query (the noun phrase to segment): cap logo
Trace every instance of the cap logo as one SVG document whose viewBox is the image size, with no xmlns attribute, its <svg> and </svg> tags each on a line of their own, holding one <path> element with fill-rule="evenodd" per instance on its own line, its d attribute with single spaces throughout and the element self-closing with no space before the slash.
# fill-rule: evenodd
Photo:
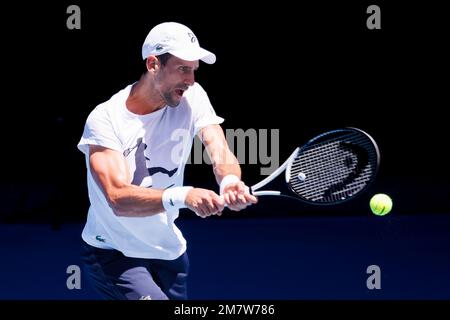
<svg viewBox="0 0 450 320">
<path fill-rule="evenodd" d="M 163 48 L 163 46 L 159 45 L 156 46 L 156 51 L 161 51 Z"/>
<path fill-rule="evenodd" d="M 188 33 L 188 35 L 190 38 L 192 43 L 196 42 L 196 38 L 194 34 L 192 33 Z"/>
</svg>

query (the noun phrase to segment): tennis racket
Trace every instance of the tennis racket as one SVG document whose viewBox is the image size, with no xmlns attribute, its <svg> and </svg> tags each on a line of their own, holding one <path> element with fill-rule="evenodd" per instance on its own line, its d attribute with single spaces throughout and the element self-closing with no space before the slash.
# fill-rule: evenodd
<svg viewBox="0 0 450 320">
<path fill-rule="evenodd" d="M 380 156 L 378 147 L 374 139 L 368 133 L 356 128 L 344 128 L 320 134 L 302 146 L 297 148 L 283 164 L 265 179 L 250 187 L 250 193 L 256 196 L 283 196 L 298 199 L 311 204 L 326 205 L 341 203 L 349 200 L 364 192 L 375 179 L 379 166 Z M 284 172 L 285 174 L 286 192 L 275 190 L 260 190 Z"/>
</svg>

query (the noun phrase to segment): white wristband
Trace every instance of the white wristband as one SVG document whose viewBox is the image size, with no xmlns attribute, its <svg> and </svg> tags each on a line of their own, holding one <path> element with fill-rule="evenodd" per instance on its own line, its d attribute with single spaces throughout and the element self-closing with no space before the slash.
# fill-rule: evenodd
<svg viewBox="0 0 450 320">
<path fill-rule="evenodd" d="M 222 195 L 224 190 L 227 185 L 231 183 L 235 183 L 241 181 L 240 178 L 235 175 L 231 174 L 226 176 L 222 179 L 222 180 L 220 184 L 220 195 Z"/>
<path fill-rule="evenodd" d="M 177 210 L 182 208 L 186 208 L 185 201 L 187 194 L 193 187 L 177 187 L 169 188 L 164 191 L 162 196 L 162 200 L 163 206 L 166 211 L 170 211 Z"/>
</svg>

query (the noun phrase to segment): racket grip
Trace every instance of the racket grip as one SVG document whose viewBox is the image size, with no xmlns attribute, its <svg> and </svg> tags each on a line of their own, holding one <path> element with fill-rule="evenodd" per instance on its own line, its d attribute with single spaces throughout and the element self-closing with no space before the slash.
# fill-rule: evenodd
<svg viewBox="0 0 450 320">
<path fill-rule="evenodd" d="M 257 196 L 278 196 L 282 193 L 279 191 L 257 191 L 252 193 L 254 194 L 252 195 Z"/>
</svg>

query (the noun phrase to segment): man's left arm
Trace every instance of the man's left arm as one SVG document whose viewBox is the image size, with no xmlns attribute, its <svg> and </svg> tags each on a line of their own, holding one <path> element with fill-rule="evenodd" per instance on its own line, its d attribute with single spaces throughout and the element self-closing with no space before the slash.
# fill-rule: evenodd
<svg viewBox="0 0 450 320">
<path fill-rule="evenodd" d="M 220 125 L 208 125 L 200 130 L 198 135 L 202 142 L 205 146 L 210 158 L 217 183 L 220 185 L 220 193 L 231 210 L 238 211 L 243 209 L 253 203 L 257 203 L 257 198 L 249 193 L 249 188 L 241 180 L 241 169 L 238 161 L 235 155 L 230 150 L 223 131 Z"/>
</svg>

